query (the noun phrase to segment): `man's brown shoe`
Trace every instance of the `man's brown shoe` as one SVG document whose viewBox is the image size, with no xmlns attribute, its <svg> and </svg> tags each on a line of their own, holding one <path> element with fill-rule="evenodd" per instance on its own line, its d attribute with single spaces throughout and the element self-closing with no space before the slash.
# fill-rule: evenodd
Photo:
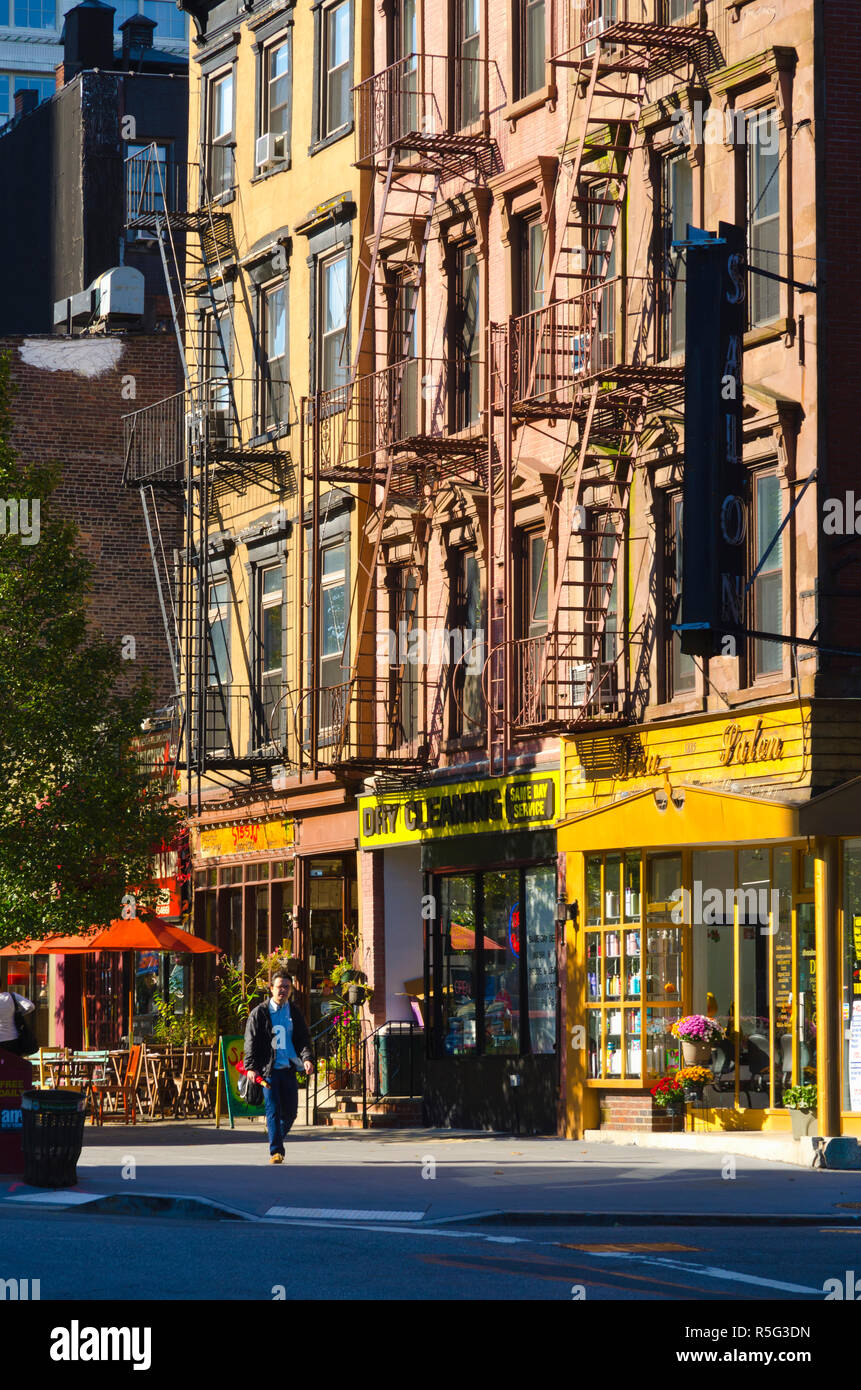
<svg viewBox="0 0 861 1390">
<path fill-rule="evenodd" d="M 282 1154 L 276 1153 L 271 1155 L 269 1160 L 271 1164 L 279 1164 L 283 1163 L 284 1159 L 284 1155 Z"/>
</svg>

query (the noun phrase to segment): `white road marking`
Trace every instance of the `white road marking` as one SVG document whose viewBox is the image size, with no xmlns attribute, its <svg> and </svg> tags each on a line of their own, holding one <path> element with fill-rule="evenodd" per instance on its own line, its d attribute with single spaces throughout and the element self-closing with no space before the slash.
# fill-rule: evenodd
<svg viewBox="0 0 861 1390">
<path fill-rule="evenodd" d="M 425 1211 L 395 1211 L 358 1209 L 308 1208 L 274 1206 L 266 1211 L 266 1216 L 321 1221 L 356 1221 L 387 1222 L 420 1221 L 424 1219 Z"/>
<path fill-rule="evenodd" d="M 605 1251 L 603 1252 L 582 1252 L 586 1258 L 625 1260 L 673 1268 L 702 1277 L 745 1283 L 790 1292 L 814 1294 L 823 1295 L 823 1288 L 816 1288 L 763 1278 L 717 1267 L 704 1266 L 663 1257 L 656 1257 L 634 1254 L 627 1252 Z"/>
</svg>

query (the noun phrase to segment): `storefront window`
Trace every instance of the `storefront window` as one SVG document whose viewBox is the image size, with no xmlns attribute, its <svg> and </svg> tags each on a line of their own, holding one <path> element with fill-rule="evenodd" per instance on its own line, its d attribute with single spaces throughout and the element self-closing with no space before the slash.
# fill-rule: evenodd
<svg viewBox="0 0 861 1390">
<path fill-rule="evenodd" d="M 777 897 L 772 899 L 772 908 L 777 908 L 777 922 L 772 921 L 772 997 L 773 1001 L 772 1024 L 772 1055 L 776 1060 L 774 1070 L 774 1104 L 780 1104 L 783 1089 L 792 1082 L 792 851 L 788 848 L 774 850 L 774 891 Z"/>
<path fill-rule="evenodd" d="M 855 839 L 844 843 L 843 894 L 843 1036 L 843 1107 L 846 1111 L 861 1112 L 861 840 Z"/>
<path fill-rule="evenodd" d="M 234 966 L 241 969 L 243 953 L 242 912 L 242 889 L 237 889 L 228 894 L 228 930 L 227 953 L 228 958 Z"/>
<path fill-rule="evenodd" d="M 269 886 L 255 888 L 256 947 L 256 955 L 258 959 L 269 954 Z"/>
<path fill-rule="evenodd" d="M 529 869 L 525 873 L 525 901 L 530 1043 L 532 1053 L 548 1054 L 556 1051 L 556 1004 L 557 982 L 555 918 L 556 876 L 554 868 Z"/>
<path fill-rule="evenodd" d="M 681 895 L 682 877 L 682 863 L 680 854 L 664 854 L 648 856 L 648 900 L 647 921 L 669 920 L 674 910 L 677 914 Z"/>
<path fill-rule="evenodd" d="M 472 876 L 456 876 L 440 880 L 440 913 L 443 944 L 443 970 L 442 999 L 444 1046 L 445 1054 L 458 1055 L 475 1051 L 477 1038 L 476 1025 L 476 1010 L 478 1001 L 477 974 L 475 885 Z"/>
<path fill-rule="evenodd" d="M 770 1055 L 768 977 L 769 910 L 771 884 L 769 850 L 765 847 L 739 850 L 738 861 L 739 1027 L 740 1083 L 753 1091 L 768 1093 L 771 1067 Z"/>
<path fill-rule="evenodd" d="M 487 1053 L 518 1053 L 520 1049 L 520 909 L 519 875 L 516 871 L 484 874 L 484 899 L 485 1007 L 484 1011 L 485 1049 Z"/>
<path fill-rule="evenodd" d="M 798 992 L 797 1015 L 797 1036 L 799 1052 L 797 1074 L 799 1083 L 816 1082 L 816 1014 L 817 990 L 815 935 L 815 904 L 811 902 L 797 903 L 796 913 L 797 927 L 797 984 Z"/>
<path fill-rule="evenodd" d="M 494 1055 L 553 1054 L 556 1050 L 556 870 L 550 866 L 441 877 L 438 881 L 439 935 L 431 973 L 442 1021 L 442 1051 L 450 1056 L 474 1052 Z"/>
<path fill-rule="evenodd" d="M 591 925 L 601 922 L 601 860 L 599 856 L 589 856 L 586 861 L 586 883 L 587 923 Z"/>
</svg>

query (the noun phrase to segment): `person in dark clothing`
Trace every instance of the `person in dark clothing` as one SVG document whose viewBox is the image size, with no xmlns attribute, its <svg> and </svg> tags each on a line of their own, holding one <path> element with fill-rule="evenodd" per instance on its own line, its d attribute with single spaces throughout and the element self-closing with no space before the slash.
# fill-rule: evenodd
<svg viewBox="0 0 861 1390">
<path fill-rule="evenodd" d="M 302 1013 L 292 999 L 292 980 L 286 972 L 277 971 L 272 975 L 270 999 L 254 1008 L 249 1015 L 245 1029 L 244 1060 L 246 1071 L 263 1085 L 265 1108 L 271 1163 L 282 1163 L 284 1158 L 284 1141 L 295 1120 L 298 1108 L 298 1089 L 296 1070 L 301 1067 L 309 1076 L 314 1069 L 310 1035 Z"/>
</svg>

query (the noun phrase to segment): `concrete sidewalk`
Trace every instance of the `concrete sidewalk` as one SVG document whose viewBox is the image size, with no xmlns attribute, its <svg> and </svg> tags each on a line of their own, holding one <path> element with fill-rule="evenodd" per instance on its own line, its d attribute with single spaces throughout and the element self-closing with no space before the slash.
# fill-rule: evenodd
<svg viewBox="0 0 861 1390">
<path fill-rule="evenodd" d="M 336 1131 L 297 1127 L 288 1140 L 285 1164 L 271 1167 L 262 1123 L 243 1120 L 231 1131 L 204 1121 L 88 1128 L 78 1169 L 78 1186 L 69 1195 L 45 1193 L 9 1179 L 0 1179 L 0 1201 L 14 1206 L 85 1204 L 93 1196 L 200 1198 L 254 1217 L 292 1213 L 349 1213 L 353 1221 L 372 1211 L 378 1220 L 458 1220 L 506 1213 L 524 1222 L 531 1215 L 571 1218 L 578 1215 L 611 1221 L 614 1213 L 649 1220 L 697 1214 L 737 1221 L 774 1217 L 861 1221 L 861 1173 L 808 1170 L 724 1150 L 684 1152 L 623 1145 L 445 1130 Z"/>
</svg>

